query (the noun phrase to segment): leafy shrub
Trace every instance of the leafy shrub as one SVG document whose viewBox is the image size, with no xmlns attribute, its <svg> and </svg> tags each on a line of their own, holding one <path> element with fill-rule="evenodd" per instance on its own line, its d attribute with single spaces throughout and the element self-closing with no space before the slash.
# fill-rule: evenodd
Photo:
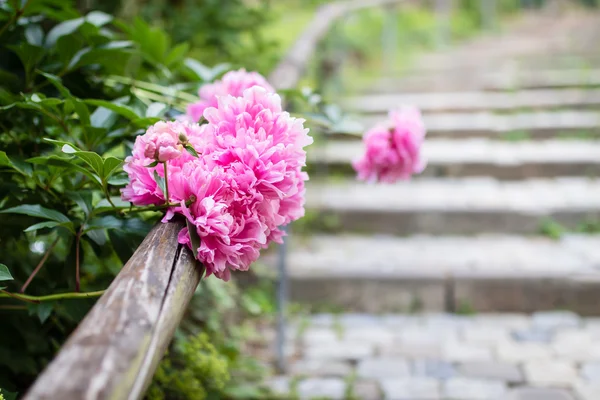
<svg viewBox="0 0 600 400">
<path fill-rule="evenodd" d="M 194 60 L 186 59 L 188 48 L 186 44 L 175 46 L 165 32 L 138 19 L 133 24 L 125 24 L 102 12 L 94 11 L 81 15 L 70 0 L 12 0 L 0 3 L 0 171 L 0 212 L 4 221 L 0 226 L 0 262 L 7 265 L 15 279 L 4 284 L 13 294 L 22 290 L 28 295 L 44 295 L 78 290 L 93 291 L 105 289 L 159 216 L 158 212 L 133 210 L 119 199 L 119 188 L 126 183 L 120 166 L 122 158 L 129 153 L 133 138 L 156 120 L 174 115 L 194 96 L 181 91 L 186 88 L 193 92 L 202 80 L 214 78 L 223 67 L 212 70 Z M 93 299 L 66 299 L 44 302 L 23 302 L 8 298 L 5 292 L 0 300 L 0 387 L 13 391 L 24 391 L 93 304 Z M 176 83 L 190 79 L 195 83 Z"/>
</svg>

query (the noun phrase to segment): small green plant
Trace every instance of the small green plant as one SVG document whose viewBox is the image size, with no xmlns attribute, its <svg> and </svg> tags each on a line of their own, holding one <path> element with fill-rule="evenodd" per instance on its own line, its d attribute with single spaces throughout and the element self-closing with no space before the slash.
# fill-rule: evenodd
<svg viewBox="0 0 600 400">
<path fill-rule="evenodd" d="M 555 240 L 559 240 L 566 231 L 566 228 L 561 224 L 554 220 L 550 218 L 544 218 L 540 223 L 539 229 L 539 233 L 544 236 L 548 237 Z"/>
<path fill-rule="evenodd" d="M 518 141 L 526 141 L 531 140 L 531 135 L 529 132 L 521 130 L 518 130 L 514 131 L 510 131 L 503 134 L 502 137 L 503 140 L 515 142 Z"/>
<path fill-rule="evenodd" d="M 596 219 L 591 219 L 583 221 L 579 224 L 578 225 L 575 231 L 579 233 L 592 234 L 596 234 L 600 233 L 600 220 Z"/>
<path fill-rule="evenodd" d="M 339 315 L 335 315 L 333 319 L 333 323 L 332 328 L 336 334 L 338 340 L 342 340 L 344 338 L 345 330 L 343 325 L 340 320 Z"/>
<path fill-rule="evenodd" d="M 469 300 L 462 299 L 459 303 L 455 313 L 458 315 L 472 315 L 476 314 L 476 311 L 474 307 L 471 302 L 467 301 Z"/>
<path fill-rule="evenodd" d="M 408 312 L 412 314 L 414 314 L 422 311 L 423 309 L 423 303 L 421 299 L 417 295 L 413 295 L 410 303 Z"/>
<path fill-rule="evenodd" d="M 350 374 L 345 377 L 345 386 L 346 384 L 345 390 L 344 399 L 349 400 L 360 400 L 356 394 L 354 388 L 358 378 L 357 372 L 353 370 Z"/>
<path fill-rule="evenodd" d="M 221 393 L 230 379 L 227 359 L 217 351 L 207 334 L 201 333 L 194 336 L 190 336 L 183 340 L 177 341 L 174 349 L 160 364 L 147 395 L 148 400 L 165 400 L 194 399 L 203 400 L 208 398 L 209 393 Z"/>
</svg>

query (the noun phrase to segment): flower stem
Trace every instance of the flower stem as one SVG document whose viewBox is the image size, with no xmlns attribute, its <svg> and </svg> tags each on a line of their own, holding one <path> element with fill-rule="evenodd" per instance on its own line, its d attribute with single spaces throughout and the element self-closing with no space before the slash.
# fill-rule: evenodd
<svg viewBox="0 0 600 400">
<path fill-rule="evenodd" d="M 76 267 L 75 288 L 75 292 L 80 292 L 80 240 L 82 232 L 83 226 L 83 224 L 76 236 L 75 242 L 76 252 Z"/>
<path fill-rule="evenodd" d="M 23 301 L 33 303 L 38 303 L 46 301 L 51 301 L 64 299 L 85 298 L 89 298 L 98 297 L 104 294 L 105 290 L 96 291 L 92 292 L 76 292 L 60 293 L 48 295 L 40 296 L 35 296 L 20 294 L 16 294 L 8 292 L 4 290 L 0 290 L 0 298 L 12 298 Z"/>
<path fill-rule="evenodd" d="M 168 168 L 166 160 L 163 164 L 164 165 L 164 169 L 165 187 L 165 194 L 166 198 L 165 202 L 167 206 L 169 203 L 169 195 L 168 176 Z"/>
<path fill-rule="evenodd" d="M 36 275 L 44 264 L 52 251 L 58 242 L 60 238 L 56 238 L 55 240 L 48 249 L 36 267 L 23 285 L 20 290 L 21 293 L 24 293 L 26 289 Z"/>
</svg>

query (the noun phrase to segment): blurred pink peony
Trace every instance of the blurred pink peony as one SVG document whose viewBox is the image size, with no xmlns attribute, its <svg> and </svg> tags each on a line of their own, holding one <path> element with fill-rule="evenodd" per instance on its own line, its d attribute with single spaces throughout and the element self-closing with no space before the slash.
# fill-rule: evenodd
<svg viewBox="0 0 600 400">
<path fill-rule="evenodd" d="M 426 131 L 419 110 L 413 107 L 406 107 L 396 111 L 391 111 L 389 115 L 392 127 L 378 125 L 368 131 L 362 140 L 365 146 L 365 153 L 358 159 L 353 162 L 353 166 L 358 174 L 358 179 L 371 182 L 378 182 L 393 183 L 399 180 L 407 180 L 414 174 L 421 173 L 426 164 L 421 157 L 421 146 L 424 140 Z"/>
<path fill-rule="evenodd" d="M 223 75 L 222 79 L 210 84 L 203 85 L 199 90 L 200 101 L 188 105 L 186 113 L 187 117 L 197 123 L 203 115 L 205 109 L 209 107 L 216 107 L 218 97 L 222 96 L 231 95 L 237 97 L 242 96 L 245 90 L 254 86 L 258 86 L 263 88 L 270 92 L 276 92 L 273 88 L 262 75 L 256 72 L 247 72 L 244 68 L 237 71 L 230 71 Z"/>
</svg>

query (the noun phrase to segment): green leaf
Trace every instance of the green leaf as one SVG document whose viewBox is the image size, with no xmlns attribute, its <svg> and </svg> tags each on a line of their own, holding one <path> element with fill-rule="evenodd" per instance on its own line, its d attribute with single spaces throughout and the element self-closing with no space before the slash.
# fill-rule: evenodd
<svg viewBox="0 0 600 400">
<path fill-rule="evenodd" d="M 43 42 L 43 36 L 44 34 L 42 29 L 39 25 L 35 24 L 29 24 L 25 29 L 25 37 L 28 43 L 35 46 L 42 46 Z"/>
<path fill-rule="evenodd" d="M 167 111 L 168 107 L 165 103 L 152 103 L 147 109 L 145 115 L 147 117 L 159 117 L 163 115 Z"/>
<path fill-rule="evenodd" d="M 89 165 L 96 174 L 102 178 L 103 172 L 104 161 L 101 156 L 94 152 L 88 151 L 77 151 L 69 144 L 65 144 L 67 145 L 63 145 L 62 150 L 64 153 L 71 154 L 75 155 Z"/>
<path fill-rule="evenodd" d="M 57 140 L 48 138 L 43 138 L 44 141 L 57 145 L 63 146 L 67 145 L 74 149 L 76 151 L 81 151 L 81 149 L 80 149 L 71 143 L 66 141 Z"/>
<path fill-rule="evenodd" d="M 176 46 L 170 51 L 165 60 L 164 63 L 165 66 L 169 67 L 180 62 L 189 51 L 189 42 L 183 42 Z"/>
<path fill-rule="evenodd" d="M 85 235 L 89 237 L 95 243 L 100 246 L 104 246 L 106 243 L 106 233 L 104 230 L 100 229 L 94 229 L 86 232 L 85 231 Z"/>
<path fill-rule="evenodd" d="M 100 27 L 112 21 L 113 17 L 110 15 L 100 11 L 92 11 L 86 15 L 85 20 L 90 23 L 96 26 L 96 27 Z"/>
<path fill-rule="evenodd" d="M 120 115 L 121 115 L 130 120 L 135 120 L 141 117 L 131 108 L 125 105 L 119 104 L 104 100 L 94 99 L 87 99 L 82 101 L 88 104 L 106 108 Z"/>
<path fill-rule="evenodd" d="M 188 144 L 187 143 L 184 147 L 190 154 L 196 157 L 199 157 L 197 152 L 196 151 L 193 147 L 192 145 Z"/>
<path fill-rule="evenodd" d="M 35 304 L 28 304 L 29 315 L 37 315 L 39 319 L 42 324 L 46 321 L 51 314 L 54 308 L 53 302 L 42 302 Z"/>
<path fill-rule="evenodd" d="M 201 63 L 196 60 L 190 58 L 186 58 L 183 64 L 198 76 L 203 82 L 210 82 L 218 76 L 230 68 L 230 64 L 219 64 L 212 68 L 207 67 Z"/>
<path fill-rule="evenodd" d="M 0 264 L 0 281 L 7 281 L 12 280 L 14 279 L 11 274 L 8 268 L 5 264 Z"/>
<path fill-rule="evenodd" d="M 44 57 L 45 53 L 44 49 L 42 47 L 29 44 L 30 43 L 23 42 L 18 45 L 14 45 L 6 46 L 18 56 L 24 66 L 26 71 L 32 71 L 35 65 Z"/>
<path fill-rule="evenodd" d="M 152 162 L 152 163 L 145 166 L 147 168 L 151 168 L 155 167 L 160 163 L 157 161 L 156 161 Z"/>
<path fill-rule="evenodd" d="M 55 75 L 51 74 L 41 71 L 36 71 L 41 75 L 45 77 L 50 83 L 58 89 L 62 96 L 66 97 L 67 98 L 71 98 L 73 97 L 70 92 L 63 84 L 61 78 Z"/>
<path fill-rule="evenodd" d="M 4 397 L 4 400 L 16 400 L 17 398 L 18 393 L 16 392 L 10 392 L 3 389 L 2 389 L 1 393 Z"/>
<path fill-rule="evenodd" d="M 166 199 L 166 193 L 165 182 L 164 178 L 160 176 L 156 170 L 154 170 L 154 177 L 156 182 L 161 190 L 162 190 L 163 194 L 165 197 Z"/>
<path fill-rule="evenodd" d="M 200 238 L 197 232 L 195 225 L 188 220 L 186 218 L 186 225 L 188 229 L 188 234 L 190 235 L 191 245 L 191 249 L 196 260 L 198 259 L 198 249 L 200 246 Z"/>
<path fill-rule="evenodd" d="M 119 229 L 123 226 L 123 221 L 113 216 L 107 216 L 101 217 L 91 219 L 85 226 L 84 231 L 85 232 L 93 230 L 102 229 Z"/>
<path fill-rule="evenodd" d="M 109 128 L 116 121 L 117 117 L 115 113 L 108 109 L 103 107 L 99 107 L 90 115 L 90 123 L 93 127 L 102 128 Z"/>
<path fill-rule="evenodd" d="M 16 171 L 28 177 L 31 177 L 33 171 L 32 166 L 28 163 L 24 161 L 16 159 L 12 159 L 8 157 L 4 151 L 0 151 L 0 166 L 6 166 L 10 167 Z"/>
<path fill-rule="evenodd" d="M 74 157 L 66 158 L 61 157 L 54 155 L 50 156 L 35 157 L 27 160 L 27 161 L 33 164 L 39 164 L 52 166 L 60 168 L 70 169 L 75 170 L 87 176 L 94 182 L 101 186 L 102 183 L 100 177 L 88 170 L 80 166 L 73 162 Z"/>
<path fill-rule="evenodd" d="M 76 31 L 79 27 L 85 23 L 85 19 L 82 17 L 74 19 L 65 21 L 57 25 L 48 32 L 46 38 L 45 47 L 51 47 L 55 45 L 59 38 L 64 36 L 69 35 Z"/>
<path fill-rule="evenodd" d="M 89 216 L 93 209 L 92 204 L 92 192 L 86 191 L 77 191 L 73 192 L 68 192 L 67 194 L 82 210 L 86 216 Z"/>
<path fill-rule="evenodd" d="M 25 229 L 24 232 L 30 232 L 45 228 L 52 228 L 61 225 L 59 222 L 53 221 L 46 221 L 38 223 L 37 223 Z"/>
<path fill-rule="evenodd" d="M 6 214 L 6 213 L 27 215 L 37 217 L 54 221 L 61 223 L 69 223 L 71 222 L 68 217 L 61 213 L 55 210 L 49 209 L 43 207 L 38 204 L 34 205 L 22 205 L 2 210 L 0 210 L 0 213 Z"/>
<path fill-rule="evenodd" d="M 116 170 L 118 168 L 123 164 L 123 161 L 115 157 L 110 156 L 105 159 L 104 160 L 103 168 L 102 177 L 105 180 L 111 176 Z"/>
<path fill-rule="evenodd" d="M 127 177 L 112 177 L 106 182 L 110 185 L 115 186 L 123 186 L 129 183 L 129 178 Z"/>
<path fill-rule="evenodd" d="M 94 210 L 95 214 L 101 213 L 106 211 L 110 211 L 114 210 L 114 208 L 107 199 L 102 199 L 95 205 Z M 111 196 L 110 198 L 111 200 L 117 208 L 122 209 L 128 208 L 132 205 L 130 203 L 123 200 L 118 196 Z"/>
</svg>

